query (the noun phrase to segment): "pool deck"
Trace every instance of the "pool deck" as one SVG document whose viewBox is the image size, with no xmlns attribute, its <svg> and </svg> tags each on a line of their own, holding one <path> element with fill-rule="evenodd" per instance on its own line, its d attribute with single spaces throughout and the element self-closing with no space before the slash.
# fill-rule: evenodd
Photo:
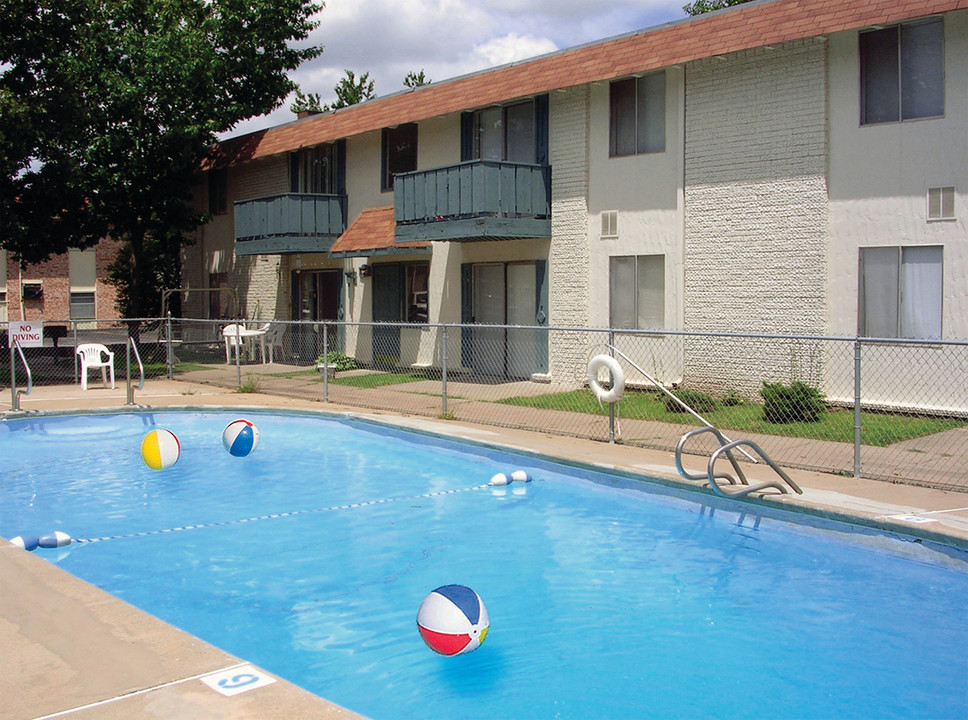
<svg viewBox="0 0 968 720">
<path fill-rule="evenodd" d="M 76 578 L 40 557 L 0 540 L 0 716 L 6 720 L 37 720 L 62 716 L 71 720 L 150 718 L 181 720 L 189 718 L 280 719 L 318 718 L 324 720 L 360 717 L 197 639 Z M 135 398 L 140 408 L 191 407 L 259 408 L 339 413 L 625 472 L 658 478 L 662 484 L 709 493 L 700 484 L 680 480 L 671 453 L 532 432 L 358 409 L 291 398 L 249 393 L 180 381 L 155 380 Z M 757 505 L 786 507 L 820 517 L 839 519 L 968 551 L 968 494 L 803 471 L 788 471 L 805 493 L 750 498 Z M 114 390 L 93 386 L 87 393 L 74 386 L 37 387 L 20 401 L 27 414 L 46 411 L 117 409 L 125 405 L 124 383 Z M 228 678 L 241 677 L 241 684 L 258 677 L 251 690 L 227 696 L 212 688 L 223 672 Z M 774 478 L 768 467 L 745 467 L 750 481 Z M 0 403 L 0 411 L 9 411 L 9 394 Z"/>
</svg>

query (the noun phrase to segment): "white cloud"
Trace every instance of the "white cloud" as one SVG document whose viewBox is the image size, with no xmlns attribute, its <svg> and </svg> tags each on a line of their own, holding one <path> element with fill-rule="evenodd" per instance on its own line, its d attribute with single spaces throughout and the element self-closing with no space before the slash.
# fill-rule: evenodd
<svg viewBox="0 0 968 720">
<path fill-rule="evenodd" d="M 438 81 L 682 18 L 682 0 L 612 0 L 606 4 L 582 0 L 406 0 L 328 0 L 310 41 L 324 46 L 323 55 L 297 69 L 292 76 L 305 93 L 319 93 L 324 103 L 334 100 L 333 88 L 347 69 L 358 75 L 368 71 L 379 96 L 403 91 L 403 80 L 408 72 L 424 70 L 429 79 Z M 288 99 L 278 111 L 243 123 L 230 134 L 235 135 L 293 120 Z"/>
</svg>

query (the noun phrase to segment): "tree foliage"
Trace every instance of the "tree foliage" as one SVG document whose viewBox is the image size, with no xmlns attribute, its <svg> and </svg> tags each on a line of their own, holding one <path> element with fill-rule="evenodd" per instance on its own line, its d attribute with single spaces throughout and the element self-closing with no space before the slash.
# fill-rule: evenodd
<svg viewBox="0 0 968 720">
<path fill-rule="evenodd" d="M 357 104 L 376 97 L 374 89 L 374 81 L 370 80 L 368 71 L 357 78 L 354 72 L 347 69 L 344 77 L 340 79 L 334 89 L 337 98 L 332 105 L 325 105 L 324 110 L 334 110 Z"/>
<path fill-rule="evenodd" d="M 403 82 L 404 86 L 411 89 L 431 84 L 432 80 L 425 75 L 425 71 L 422 69 L 418 72 L 410 71 L 404 79 Z"/>
<path fill-rule="evenodd" d="M 684 12 L 690 16 L 694 16 L 750 2 L 752 0 L 696 0 L 683 6 Z"/>
<path fill-rule="evenodd" d="M 119 292 L 119 310 L 128 317 L 157 312 L 161 288 L 179 285 L 179 250 L 205 217 L 191 206 L 190 190 L 219 135 L 243 120 L 275 109 L 295 87 L 286 74 L 321 51 L 316 47 L 291 47 L 319 24 L 313 17 L 323 5 L 301 0 L 0 0 L 5 27 L 0 43 L 0 243 L 24 262 L 38 262 L 72 247 L 91 246 L 107 232 L 123 244 L 110 272 Z"/>
<path fill-rule="evenodd" d="M 295 98 L 290 106 L 290 111 L 297 115 L 303 112 L 312 112 L 314 113 L 323 112 L 323 108 L 321 104 L 320 95 L 316 93 L 312 93 L 304 94 L 298 87 L 295 92 Z"/>
</svg>

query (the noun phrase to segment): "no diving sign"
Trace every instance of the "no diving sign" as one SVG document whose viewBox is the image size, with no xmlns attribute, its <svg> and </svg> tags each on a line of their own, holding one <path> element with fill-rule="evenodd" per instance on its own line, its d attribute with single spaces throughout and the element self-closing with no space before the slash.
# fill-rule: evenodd
<svg viewBox="0 0 968 720">
<path fill-rule="evenodd" d="M 13 347 L 15 342 L 19 342 L 20 346 L 25 348 L 32 347 L 43 347 L 43 326 L 41 322 L 23 322 L 11 321 L 8 325 L 8 346 Z"/>
</svg>

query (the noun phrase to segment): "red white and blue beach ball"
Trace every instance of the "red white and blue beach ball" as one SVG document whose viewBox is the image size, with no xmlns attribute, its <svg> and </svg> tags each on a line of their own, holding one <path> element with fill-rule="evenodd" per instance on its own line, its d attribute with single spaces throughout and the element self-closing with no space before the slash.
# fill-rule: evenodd
<svg viewBox="0 0 968 720">
<path fill-rule="evenodd" d="M 424 642 L 434 651 L 442 655 L 451 656 L 471 652 L 480 646 L 484 641 L 489 628 L 489 619 L 487 611 L 481 599 L 475 591 L 463 585 L 448 585 L 437 588 L 426 596 L 419 609 L 417 617 L 418 628 Z"/>
<path fill-rule="evenodd" d="M 227 425 L 223 431 L 222 438 L 226 450 L 235 457 L 245 457 L 255 450 L 259 441 L 259 432 L 257 427 L 250 421 L 243 419 L 237 419 Z"/>
</svg>

